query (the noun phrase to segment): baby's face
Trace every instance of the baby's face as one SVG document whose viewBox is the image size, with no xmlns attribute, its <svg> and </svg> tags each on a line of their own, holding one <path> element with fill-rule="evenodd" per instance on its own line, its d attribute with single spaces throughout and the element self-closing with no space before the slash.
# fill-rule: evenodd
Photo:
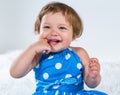
<svg viewBox="0 0 120 95">
<path fill-rule="evenodd" d="M 49 13 L 43 16 L 41 23 L 40 30 L 40 39 L 47 39 L 49 45 L 51 46 L 52 52 L 56 52 L 64 49 L 70 46 L 70 44 L 73 39 L 72 40 L 73 34 L 72 27 L 69 23 L 65 18 L 66 17 L 61 14 L 63 13 L 58 12 L 56 13 Z"/>
</svg>

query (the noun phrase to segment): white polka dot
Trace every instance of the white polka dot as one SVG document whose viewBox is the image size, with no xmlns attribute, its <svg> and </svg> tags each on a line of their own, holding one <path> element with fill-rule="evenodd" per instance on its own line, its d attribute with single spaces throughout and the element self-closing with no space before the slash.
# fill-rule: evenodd
<svg viewBox="0 0 120 95">
<path fill-rule="evenodd" d="M 65 57 L 67 61 L 71 56 L 69 53 L 68 53 Z"/>
<path fill-rule="evenodd" d="M 61 63 L 56 63 L 55 68 L 57 69 L 61 69 L 62 65 Z"/>
<path fill-rule="evenodd" d="M 66 92 L 64 92 L 64 95 L 66 95 Z"/>
<path fill-rule="evenodd" d="M 78 76 L 77 74 L 77 78 L 80 78 L 81 77 L 80 73 Z"/>
<path fill-rule="evenodd" d="M 78 70 L 79 69 L 83 68 L 82 67 L 82 66 L 79 62 L 77 65 Z"/>
<path fill-rule="evenodd" d="M 73 85 L 78 85 L 80 83 L 76 83 Z"/>
<path fill-rule="evenodd" d="M 43 76 L 44 79 L 48 79 L 49 75 L 48 73 L 44 73 Z"/>
<path fill-rule="evenodd" d="M 59 85 L 55 85 L 54 87 L 53 85 L 53 89 L 55 89 L 59 88 Z"/>
<path fill-rule="evenodd" d="M 47 93 L 47 90 L 44 90 L 44 93 Z"/>
<path fill-rule="evenodd" d="M 67 74 L 65 77 L 65 78 L 69 78 L 73 76 L 71 74 Z"/>
<path fill-rule="evenodd" d="M 55 95 L 58 95 L 59 93 L 58 89 L 55 93 Z"/>
<path fill-rule="evenodd" d="M 50 55 L 48 58 L 49 59 L 51 59 L 55 56 Z"/>
</svg>

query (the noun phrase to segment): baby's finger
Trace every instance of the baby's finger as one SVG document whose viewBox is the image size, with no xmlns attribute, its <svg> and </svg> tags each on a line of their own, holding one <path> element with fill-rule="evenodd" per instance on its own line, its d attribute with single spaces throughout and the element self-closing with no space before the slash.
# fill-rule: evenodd
<svg viewBox="0 0 120 95">
<path fill-rule="evenodd" d="M 96 58 L 90 58 L 90 63 L 98 63 L 98 59 Z"/>
</svg>

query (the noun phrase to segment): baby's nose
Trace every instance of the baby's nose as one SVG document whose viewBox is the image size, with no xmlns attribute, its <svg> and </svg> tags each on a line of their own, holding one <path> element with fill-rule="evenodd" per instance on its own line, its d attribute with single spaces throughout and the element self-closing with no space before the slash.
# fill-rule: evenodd
<svg viewBox="0 0 120 95">
<path fill-rule="evenodd" d="M 51 35 L 54 36 L 58 36 L 58 34 L 57 30 L 53 29 L 52 28 Z"/>
</svg>

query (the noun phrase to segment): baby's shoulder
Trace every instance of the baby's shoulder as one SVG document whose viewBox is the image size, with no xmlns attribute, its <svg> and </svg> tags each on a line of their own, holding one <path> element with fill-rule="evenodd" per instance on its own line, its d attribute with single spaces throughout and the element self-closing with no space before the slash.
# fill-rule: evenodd
<svg viewBox="0 0 120 95">
<path fill-rule="evenodd" d="M 80 47 L 70 47 L 78 54 L 86 53 L 86 50 L 84 48 Z"/>
<path fill-rule="evenodd" d="M 85 61 L 83 60 L 88 60 L 89 58 L 89 56 L 85 49 L 81 47 L 71 47 L 76 53 L 83 62 Z"/>
</svg>

